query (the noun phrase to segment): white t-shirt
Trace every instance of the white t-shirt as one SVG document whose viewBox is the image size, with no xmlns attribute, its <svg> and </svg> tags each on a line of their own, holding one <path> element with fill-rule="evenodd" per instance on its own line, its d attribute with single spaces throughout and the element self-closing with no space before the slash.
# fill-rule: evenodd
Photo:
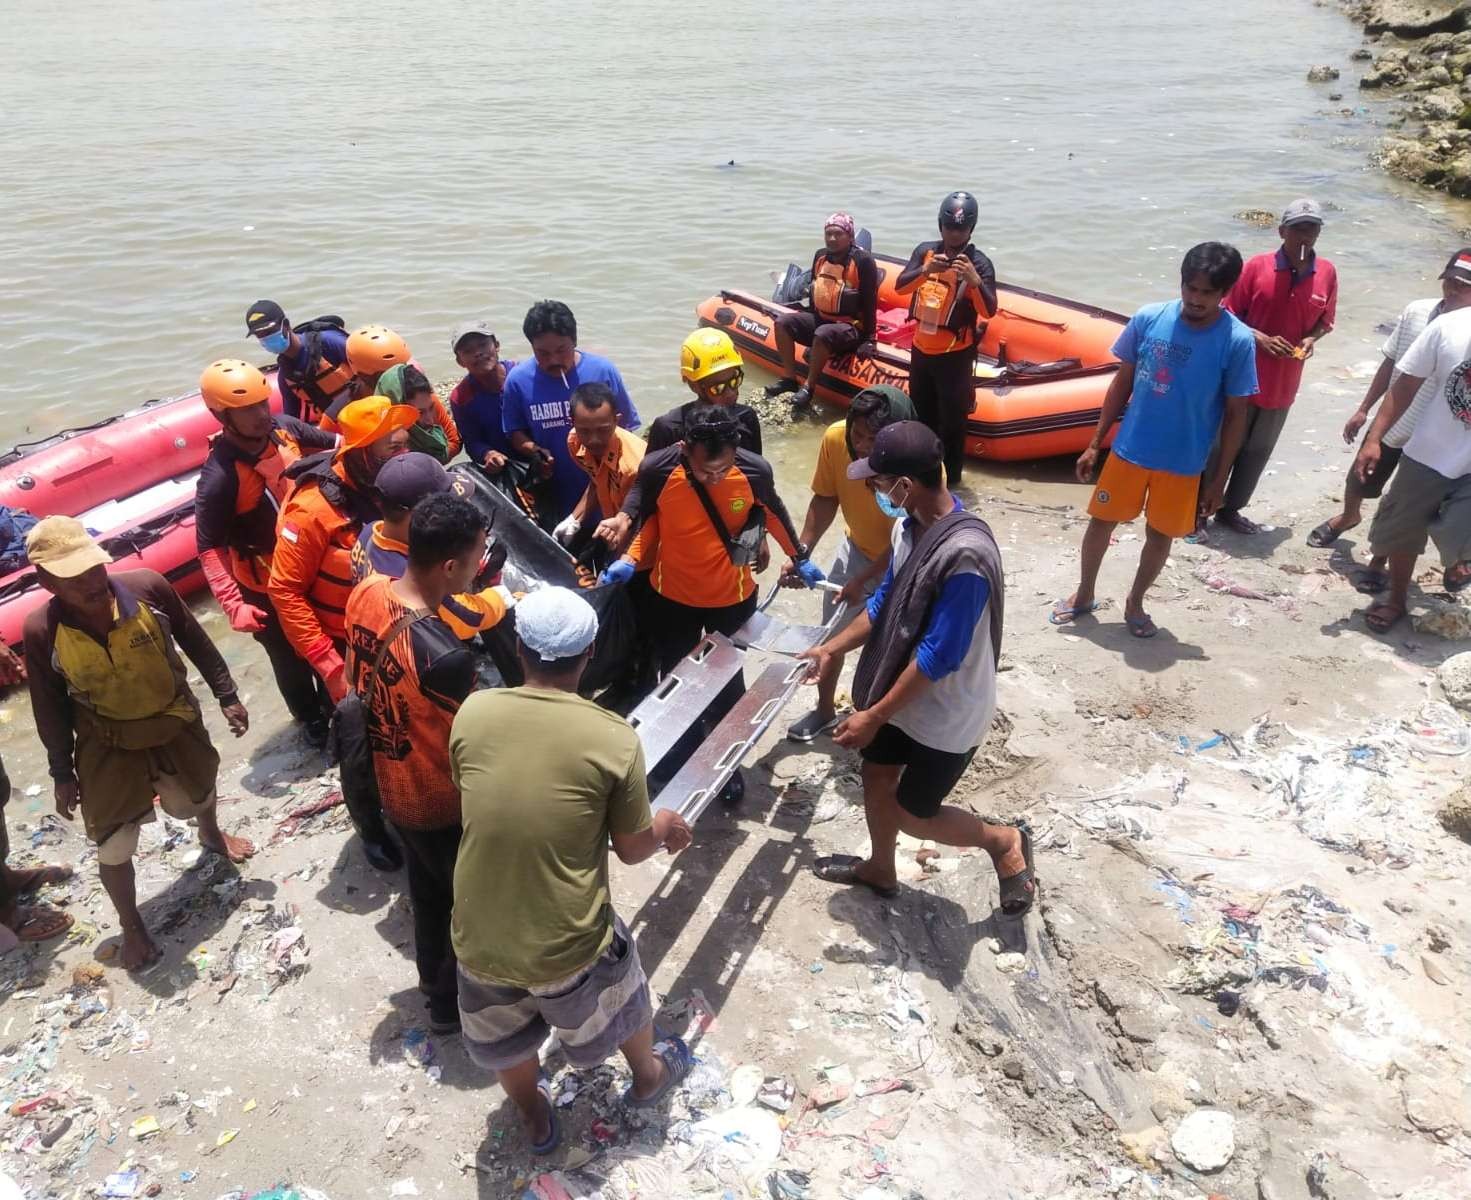
<svg viewBox="0 0 1471 1200">
<path fill-rule="evenodd" d="M 1382 347 L 1382 354 L 1397 366 L 1391 376 L 1391 385 L 1402 374 L 1397 365 L 1421 332 L 1441 314 L 1442 299 L 1424 299 L 1411 302 L 1405 307 Z M 1383 438 L 1383 445 L 1398 448 L 1404 446 L 1428 403 L 1437 392 L 1428 379 L 1416 394 L 1410 406 Z"/>
<path fill-rule="evenodd" d="M 1402 374 L 1425 378 L 1434 388 L 1433 398 L 1428 401 L 1403 449 L 1407 456 L 1452 480 L 1471 474 L 1471 366 L 1471 309 L 1461 309 L 1441 315 L 1426 328 L 1398 362 Z"/>
<path fill-rule="evenodd" d="M 919 697 L 902 708 L 889 721 L 921 745 L 949 753 L 966 753 L 980 744 L 990 726 L 996 709 L 996 663 L 992 647 L 990 603 L 980 613 L 968 650 L 959 668 L 931 684 Z M 896 575 L 917 543 L 912 521 L 896 520 L 892 535 L 893 556 L 890 568 Z"/>
</svg>

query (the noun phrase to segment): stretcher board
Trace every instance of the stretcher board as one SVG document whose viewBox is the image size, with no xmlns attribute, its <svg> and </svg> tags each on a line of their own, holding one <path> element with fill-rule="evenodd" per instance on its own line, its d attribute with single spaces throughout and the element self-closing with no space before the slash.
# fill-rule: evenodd
<svg viewBox="0 0 1471 1200">
<path fill-rule="evenodd" d="M 654 803 L 656 809 L 669 808 L 678 811 L 691 825 L 718 795 L 749 752 L 766 732 L 799 687 L 808 669 L 807 662 L 782 661 L 767 666 L 732 709 L 664 788 Z"/>
<path fill-rule="evenodd" d="M 725 687 L 742 672 L 744 657 L 726 636 L 716 633 L 706 636 L 627 717 L 640 737 L 648 770 L 653 771 L 679 742 L 700 720 Z"/>
</svg>

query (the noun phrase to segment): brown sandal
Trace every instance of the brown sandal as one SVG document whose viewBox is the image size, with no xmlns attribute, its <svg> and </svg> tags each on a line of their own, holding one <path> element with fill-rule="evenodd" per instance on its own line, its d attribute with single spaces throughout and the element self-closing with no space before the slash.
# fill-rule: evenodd
<svg viewBox="0 0 1471 1200">
<path fill-rule="evenodd" d="M 1407 615 L 1407 609 L 1403 606 L 1387 603 L 1380 603 L 1364 611 L 1364 620 L 1369 629 L 1379 635 L 1386 634 Z M 1393 614 L 1388 616 L 1381 614 Z"/>
</svg>

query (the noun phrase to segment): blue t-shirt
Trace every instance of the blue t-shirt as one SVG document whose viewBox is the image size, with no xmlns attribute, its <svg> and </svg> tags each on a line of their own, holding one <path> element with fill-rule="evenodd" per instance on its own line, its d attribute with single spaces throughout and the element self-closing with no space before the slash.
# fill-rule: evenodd
<svg viewBox="0 0 1471 1200">
<path fill-rule="evenodd" d="M 468 457 L 477 464 L 482 464 L 488 452 L 493 450 L 510 454 L 509 442 L 502 423 L 502 409 L 503 391 L 483 390 L 472 375 L 467 374 L 450 393 L 451 412 Z M 517 364 L 514 360 L 503 360 L 508 377 Z"/>
<path fill-rule="evenodd" d="M 610 360 L 581 350 L 577 364 L 567 372 L 565 385 L 560 374 L 550 375 L 540 370 L 533 359 L 524 360 L 508 373 L 502 395 L 502 420 L 504 433 L 526 432 L 537 445 L 554 455 L 554 483 L 558 521 L 570 514 L 588 486 L 588 475 L 573 459 L 567 447 L 567 436 L 571 429 L 569 395 L 583 383 L 599 382 L 608 386 L 615 396 L 619 425 L 630 430 L 638 429 L 640 420 L 618 370 Z"/>
<path fill-rule="evenodd" d="M 1180 300 L 1144 306 L 1130 320 L 1112 348 L 1117 358 L 1136 367 L 1131 397 L 1112 451 L 1137 467 L 1195 476 L 1203 471 L 1222 421 L 1227 396 L 1253 396 L 1258 390 L 1254 336 L 1245 324 L 1224 309 L 1212 326 L 1200 330 L 1185 321 Z"/>
</svg>

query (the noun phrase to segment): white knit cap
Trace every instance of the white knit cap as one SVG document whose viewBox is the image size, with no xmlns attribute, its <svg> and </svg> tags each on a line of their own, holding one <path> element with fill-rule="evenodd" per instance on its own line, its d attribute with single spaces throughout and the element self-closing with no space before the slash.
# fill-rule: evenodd
<svg viewBox="0 0 1471 1200">
<path fill-rule="evenodd" d="M 559 587 L 547 587 L 532 592 L 525 596 L 515 608 L 516 629 L 520 641 L 544 662 L 573 657 L 582 653 L 593 643 L 597 633 L 597 615 L 591 605 L 580 595 L 570 589 Z"/>
</svg>

